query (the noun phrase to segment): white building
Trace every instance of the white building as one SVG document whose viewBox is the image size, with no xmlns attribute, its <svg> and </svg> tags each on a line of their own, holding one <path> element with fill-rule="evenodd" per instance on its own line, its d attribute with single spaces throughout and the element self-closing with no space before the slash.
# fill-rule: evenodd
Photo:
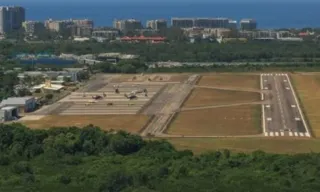
<svg viewBox="0 0 320 192">
<path fill-rule="evenodd" d="M 7 107 L 17 107 L 19 113 L 31 112 L 35 110 L 36 105 L 36 101 L 34 97 L 9 97 L 8 99 L 2 100 L 2 102 L 0 104 L 0 108 Z"/>
<path fill-rule="evenodd" d="M 0 122 L 4 122 L 8 121 L 15 120 L 19 117 L 18 110 L 18 108 L 13 106 L 7 106 L 9 107 L 4 107 L 0 109 Z"/>
</svg>

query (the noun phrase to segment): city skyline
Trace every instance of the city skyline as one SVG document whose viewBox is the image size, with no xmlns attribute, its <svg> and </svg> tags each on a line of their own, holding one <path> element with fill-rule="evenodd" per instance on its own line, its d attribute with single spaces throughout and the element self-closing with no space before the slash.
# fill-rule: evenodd
<svg viewBox="0 0 320 192">
<path fill-rule="evenodd" d="M 301 4 L 296 4 L 292 3 L 275 6 L 271 3 L 259 4 L 231 3 L 224 3 L 214 4 L 217 2 L 203 3 L 189 3 L 179 4 L 178 2 L 152 3 L 125 3 L 95 3 L 84 2 L 76 3 L 67 3 L 62 6 L 58 3 L 53 4 L 49 1 L 36 3 L 31 3 L 29 1 L 18 4 L 25 7 L 27 12 L 26 16 L 26 20 L 43 21 L 51 18 L 57 20 L 73 18 L 88 19 L 94 20 L 97 26 L 111 26 L 114 19 L 127 19 L 134 18 L 140 20 L 145 24 L 147 20 L 160 19 L 165 19 L 169 22 L 172 17 L 197 17 L 201 18 L 208 17 L 224 17 L 239 21 L 243 18 L 255 18 L 259 23 L 259 27 L 264 28 L 292 28 L 315 27 L 319 27 L 319 23 L 317 19 L 320 15 L 315 5 Z M 10 1 L 11 5 L 18 1 Z M 305 14 L 295 14 L 302 11 Z M 283 10 L 286 10 L 286 14 L 283 14 Z M 1 5 L 6 3 L 1 1 Z"/>
</svg>

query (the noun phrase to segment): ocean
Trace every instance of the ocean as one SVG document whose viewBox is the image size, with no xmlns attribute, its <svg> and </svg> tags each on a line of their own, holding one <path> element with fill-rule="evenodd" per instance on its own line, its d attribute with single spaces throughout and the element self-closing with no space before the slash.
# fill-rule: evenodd
<svg viewBox="0 0 320 192">
<path fill-rule="evenodd" d="M 96 26 L 111 26 L 114 19 L 126 19 L 133 18 L 141 20 L 144 25 L 147 19 L 166 19 L 170 22 L 171 17 L 227 17 L 238 21 L 242 18 L 253 18 L 257 20 L 258 24 L 258 28 L 292 28 L 315 27 L 320 27 L 320 2 L 298 3 L 247 3 L 210 3 L 172 2 L 137 2 L 117 3 L 88 1 L 86 2 L 70 2 L 62 3 L 61 1 L 55 2 L 45 0 L 37 3 L 26 0 L 1 0 L 0 5 L 19 5 L 26 8 L 26 16 L 28 20 L 45 20 L 50 18 L 55 19 L 86 18 L 94 20 Z"/>
</svg>

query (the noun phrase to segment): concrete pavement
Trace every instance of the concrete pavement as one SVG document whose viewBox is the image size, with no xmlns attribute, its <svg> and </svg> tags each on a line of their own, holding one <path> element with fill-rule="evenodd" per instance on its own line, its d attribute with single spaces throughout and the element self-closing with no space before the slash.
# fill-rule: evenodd
<svg viewBox="0 0 320 192">
<path fill-rule="evenodd" d="M 270 91 L 263 94 L 262 99 L 266 99 L 271 101 L 270 104 L 262 104 L 262 124 L 264 132 L 264 136 L 279 137 L 285 136 L 292 137 L 311 137 L 309 130 L 306 123 L 297 98 L 292 86 L 289 76 L 285 73 L 277 73 L 275 74 L 269 73 L 265 74 L 261 74 L 261 89 Z"/>
</svg>

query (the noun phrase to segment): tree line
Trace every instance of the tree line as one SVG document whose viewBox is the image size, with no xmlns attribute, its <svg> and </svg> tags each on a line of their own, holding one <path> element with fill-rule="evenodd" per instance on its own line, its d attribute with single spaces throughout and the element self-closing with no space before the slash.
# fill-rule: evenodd
<svg viewBox="0 0 320 192">
<path fill-rule="evenodd" d="M 138 136 L 121 131 L 117 132 L 111 131 L 105 132 L 92 125 L 83 128 L 69 127 L 53 128 L 46 130 L 32 130 L 20 124 L 5 125 L 1 124 L 0 129 L 0 191 L 66 191 L 70 192 L 75 191 L 141 192 L 153 192 L 157 191 L 174 192 L 215 191 L 219 192 L 232 191 L 246 192 L 251 191 L 299 192 L 303 191 L 316 192 L 320 190 L 319 178 L 320 154 L 315 153 L 292 155 L 269 154 L 261 151 L 257 151 L 250 153 L 233 153 L 228 150 L 214 151 L 199 155 L 195 155 L 189 150 L 178 151 L 171 144 L 164 140 L 145 140 Z"/>
<path fill-rule="evenodd" d="M 19 42 L 15 43 L 3 41 L 5 42 L 0 42 L 0 55 L 4 55 L 8 57 L 13 57 L 19 53 L 30 53 L 30 54 L 47 52 L 58 55 L 62 53 L 70 53 L 79 55 L 86 54 L 96 54 L 106 52 L 117 52 L 140 55 L 141 60 L 146 62 L 163 61 L 201 62 L 265 62 L 277 62 L 284 61 L 289 62 L 293 61 L 300 62 L 311 62 L 320 60 L 320 44 L 313 42 L 262 42 L 250 41 L 246 43 L 240 42 L 231 42 L 223 44 L 213 43 L 193 43 L 171 41 L 170 43 L 158 44 L 130 43 L 120 43 L 114 42 L 98 43 L 93 41 L 78 43 L 70 41 L 64 41 L 41 43 L 34 44 Z"/>
</svg>

